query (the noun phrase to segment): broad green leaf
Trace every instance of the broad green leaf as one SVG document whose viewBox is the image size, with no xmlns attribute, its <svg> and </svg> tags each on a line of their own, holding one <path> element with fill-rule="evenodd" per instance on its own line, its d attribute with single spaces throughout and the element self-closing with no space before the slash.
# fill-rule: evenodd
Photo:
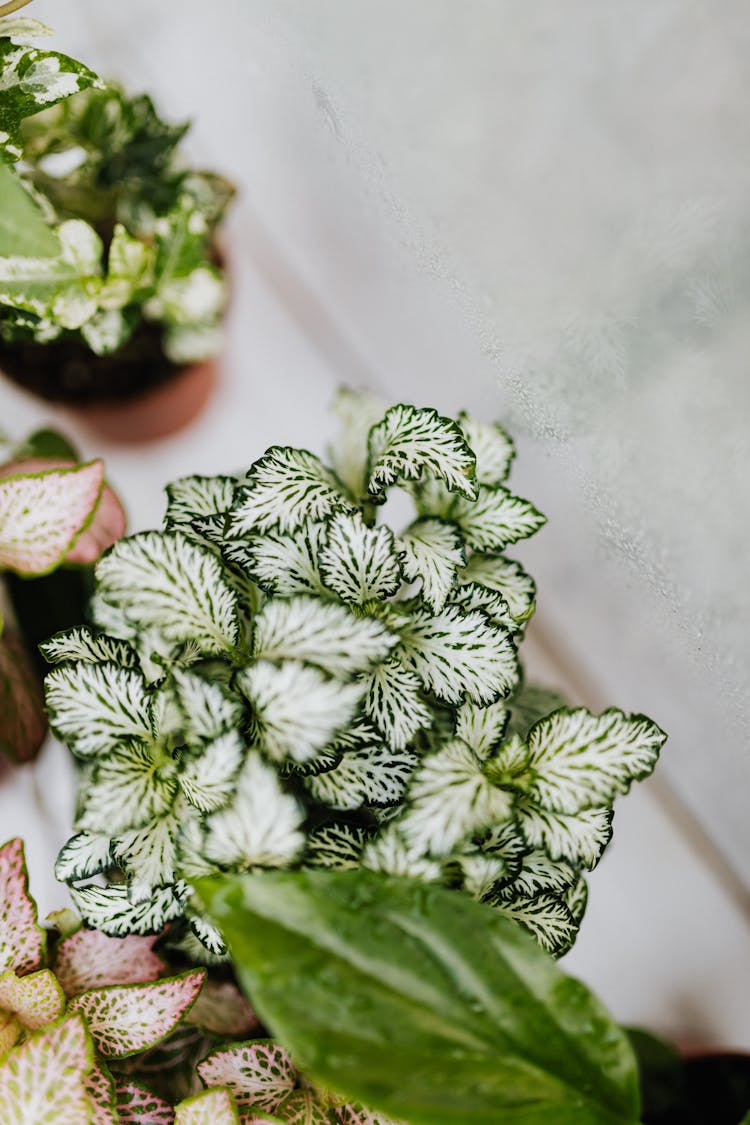
<svg viewBox="0 0 750 1125">
<path fill-rule="evenodd" d="M 31 474 L 14 475 L 0 479 L 0 568 L 10 569 L 22 575 L 44 575 L 61 563 L 91 518 L 100 498 L 104 476 L 103 462 L 96 461 L 66 469 L 54 469 Z"/>
<path fill-rule="evenodd" d="M 361 872 L 304 871 L 201 880 L 196 889 L 226 937 L 242 981 L 264 1021 L 314 1079 L 414 1125 L 636 1125 L 638 1118 L 637 1070 L 627 1038 L 583 985 L 564 976 L 517 924 L 455 892 Z"/>
<path fill-rule="evenodd" d="M 501 594 L 507 603 L 515 621 L 520 625 L 526 622 L 533 614 L 535 606 L 536 588 L 534 581 L 517 562 L 503 556 L 478 553 L 473 553 L 458 579 L 460 583 L 475 582 Z"/>
<path fill-rule="evenodd" d="M 467 545 L 478 552 L 500 552 L 508 545 L 532 535 L 544 525 L 546 518 L 529 502 L 514 495 L 502 486 L 480 485 L 476 500 L 458 499 L 452 510 L 452 517 L 456 522 Z"/>
<path fill-rule="evenodd" d="M 210 477 L 194 475 L 180 478 L 167 485 L 167 506 L 165 521 L 167 527 L 189 525 L 196 519 L 228 512 L 233 505 L 235 492 L 238 482 L 236 478 L 227 476 L 216 476 Z"/>
<path fill-rule="evenodd" d="M 181 975 L 149 983 L 105 987 L 84 992 L 71 1000 L 68 1010 L 82 1012 L 99 1053 L 106 1058 L 122 1058 L 147 1050 L 161 1040 L 175 1028 L 198 995 L 205 979 L 205 970 L 191 970 Z"/>
<path fill-rule="evenodd" d="M 395 658 L 384 662 L 362 677 L 361 682 L 365 688 L 364 709 L 369 718 L 395 752 L 405 749 L 417 732 L 431 725 L 431 714 L 422 697 L 421 685 L 418 676 L 404 667 Z"/>
<path fill-rule="evenodd" d="M 27 1030 L 38 1030 L 60 1017 L 65 1009 L 65 997 L 55 975 L 48 969 L 42 969 L 20 977 L 10 969 L 0 974 L 0 1011 L 11 1015 Z"/>
<path fill-rule="evenodd" d="M 286 597 L 298 594 L 320 594 L 326 592 L 320 573 L 318 555 L 325 541 L 325 523 L 307 521 L 294 531 L 286 533 L 268 532 L 262 535 L 252 535 L 246 543 L 238 544 L 238 548 L 229 552 L 227 557 L 242 567 L 265 592 Z"/>
<path fill-rule="evenodd" d="M 176 1108 L 174 1125 L 240 1125 L 240 1120 L 234 1099 L 228 1090 L 220 1089 L 208 1090 L 181 1102 Z"/>
<path fill-rule="evenodd" d="M 238 732 L 233 730 L 221 735 L 192 755 L 184 757 L 178 779 L 185 798 L 201 813 L 209 813 L 225 806 L 231 799 L 235 790 L 235 781 L 245 755 L 245 745 Z"/>
<path fill-rule="evenodd" d="M 155 980 L 165 971 L 166 965 L 152 949 L 157 937 L 132 935 L 122 938 L 110 937 L 95 930 L 81 929 L 60 941 L 55 950 L 54 972 L 67 997 L 72 997 L 89 990 L 107 986 L 141 983 Z"/>
<path fill-rule="evenodd" d="M 497 900 L 496 908 L 507 917 L 521 924 L 538 942 L 542 949 L 553 956 L 558 957 L 569 951 L 576 938 L 578 927 L 570 911 L 562 898 L 553 894 L 543 893 L 531 898 L 510 897 L 506 900 L 501 897 Z"/>
<path fill-rule="evenodd" d="M 356 390 L 342 385 L 337 392 L 332 407 L 333 412 L 340 423 L 340 428 L 329 452 L 332 465 L 337 475 L 355 497 L 365 498 L 367 491 L 368 434 L 373 425 L 382 419 L 387 404 L 380 397 L 367 391 Z"/>
<path fill-rule="evenodd" d="M 240 671 L 236 679 L 237 685 L 253 706 L 253 732 L 267 754 L 277 761 L 290 759 L 301 762 L 311 759 L 334 739 L 336 733 L 353 719 L 364 692 L 364 686 L 358 683 L 343 683 L 328 676 L 315 667 L 287 659 L 279 665 L 263 660 L 259 660 Z"/>
<path fill-rule="evenodd" d="M 297 1071 L 288 1054 L 279 1044 L 269 1041 L 259 1041 L 251 1043 L 242 1043 L 218 1049 L 197 1065 L 198 1074 L 208 1087 L 227 1087 L 232 1093 L 236 1103 L 243 1116 L 251 1109 L 274 1114 L 288 1095 L 294 1090 L 297 1083 Z"/>
<path fill-rule="evenodd" d="M 346 752 L 338 766 L 331 770 L 306 778 L 304 784 L 315 800 L 331 808 L 352 810 L 365 806 L 386 806 L 396 804 L 402 798 L 418 760 L 415 756 L 404 752 L 396 753 L 382 744 Z"/>
<path fill-rule="evenodd" d="M 51 727 L 57 736 L 64 740 L 74 753 L 85 758 L 105 753 L 118 747 L 123 739 L 143 740 L 151 737 L 149 697 L 144 679 L 138 671 L 107 663 L 66 664 L 51 671 L 44 682 Z"/>
<path fill-rule="evenodd" d="M 253 649 L 256 658 L 268 660 L 297 660 L 316 664 L 333 675 L 348 676 L 360 671 L 365 671 L 386 657 L 397 643 L 397 638 L 380 622 L 370 617 L 357 617 L 344 606 L 322 602 L 310 597 L 297 596 L 288 600 L 274 600 L 266 603 L 256 618 Z"/>
<path fill-rule="evenodd" d="M 57 858 L 55 866 L 55 877 L 61 881 L 75 881 L 92 877 L 101 873 L 112 865 L 111 839 L 108 833 L 99 834 L 84 832 L 79 832 L 64 845 Z"/>
<path fill-rule="evenodd" d="M 578 863 L 589 869 L 595 867 L 612 837 L 612 821 L 613 813 L 611 807 L 594 807 L 572 814 L 552 812 L 522 798 L 517 803 L 516 808 L 519 826 L 529 845 L 536 848 L 544 848 L 552 859 L 566 859 L 572 863 Z"/>
<path fill-rule="evenodd" d="M 160 933 L 168 922 L 183 914 L 187 890 L 184 885 L 170 886 L 157 889 L 149 900 L 133 902 L 129 895 L 129 888 L 123 884 L 103 886 L 91 885 L 72 888 L 70 892 L 74 905 L 88 925 L 112 936 L 123 936 L 133 933 L 142 935 Z"/>
<path fill-rule="evenodd" d="M 476 458 L 476 479 L 478 484 L 494 486 L 500 484 L 507 478 L 515 453 L 513 441 L 499 424 L 481 422 L 472 418 L 464 412 L 458 414 L 458 423 Z"/>
<path fill-rule="evenodd" d="M 456 704 L 466 698 L 481 704 L 489 704 L 510 693 L 517 681 L 518 671 L 516 650 L 507 630 L 491 625 L 483 613 L 476 611 L 464 612 L 457 607 L 448 606 L 439 614 L 433 615 L 422 609 L 414 610 L 407 626 L 402 629 L 399 654 L 404 664 L 415 672 L 426 689 L 447 703 Z"/>
<path fill-rule="evenodd" d="M 88 628 L 82 626 L 63 632 L 57 633 L 39 646 L 41 653 L 50 664 L 78 661 L 94 663 L 114 663 L 123 668 L 137 668 L 138 662 L 136 651 L 126 642 L 100 634 L 92 633 Z"/>
<path fill-rule="evenodd" d="M 93 1121 L 93 1108 L 86 1089 L 86 1078 L 93 1066 L 93 1047 L 82 1017 L 73 1014 L 33 1036 L 10 1053 L 0 1065 L 0 1119 L 4 1125 L 90 1125 Z"/>
<path fill-rule="evenodd" d="M 0 848 L 0 969 L 25 973 L 41 968 L 44 957 L 46 944 L 45 931 L 38 925 L 36 907 L 28 892 L 28 875 L 25 862 L 23 842 L 15 837 Z"/>
<path fill-rule="evenodd" d="M 0 159 L 0 256 L 4 258 L 24 257 L 56 259 L 61 253 L 61 245 L 58 237 L 48 222 L 37 201 L 14 170 Z"/>
<path fill-rule="evenodd" d="M 509 720 L 508 704 L 503 700 L 486 706 L 480 706 L 470 701 L 466 701 L 455 711 L 454 726 L 455 735 L 473 749 L 480 759 L 488 759 L 491 751 L 503 740 Z"/>
<path fill-rule="evenodd" d="M 387 488 L 401 481 L 418 481 L 425 475 L 439 478 L 452 490 L 473 501 L 477 494 L 475 479 L 475 458 L 456 422 L 441 416 L 432 408 L 420 409 L 409 405 L 399 404 L 389 409 L 380 423 L 372 427 L 369 433 L 369 472 L 368 489 L 371 497 L 377 502 L 382 502 Z"/>
<path fill-rule="evenodd" d="M 441 520 L 425 518 L 414 522 L 404 533 L 398 541 L 398 546 L 402 553 L 402 567 L 404 578 L 409 582 L 421 582 L 420 596 L 433 612 L 439 612 L 443 607 L 460 570 L 466 562 L 466 555 L 462 539 L 456 527 Z"/>
<path fill-rule="evenodd" d="M 308 520 L 319 521 L 338 511 L 352 509 L 352 502 L 335 476 L 314 454 L 304 450 L 276 446 L 271 449 L 249 469 L 245 485 L 238 490 L 238 503 L 232 514 L 230 524 L 232 533 L 237 536 L 275 530 L 284 533 L 294 531 Z"/>
<path fill-rule="evenodd" d="M 319 555 L 320 572 L 325 585 L 346 602 L 361 606 L 372 600 L 386 600 L 395 594 L 401 585 L 401 574 L 396 552 L 393 534 L 388 527 L 368 528 L 359 513 L 340 513 L 331 518 L 327 526 L 327 539 Z"/>
<path fill-rule="evenodd" d="M 221 564 L 210 551 L 192 542 L 180 531 L 170 533 L 146 532 L 119 541 L 97 564 L 98 594 L 101 601 L 116 608 L 133 630 L 156 628 L 168 642 L 193 642 L 205 653 L 220 653 L 231 648 L 237 640 L 239 628 L 236 596 L 223 574 Z"/>
<path fill-rule="evenodd" d="M 641 715 L 629 716 L 616 709 L 610 709 L 597 716 L 582 708 L 574 710 L 562 709 L 535 724 L 528 737 L 532 778 L 528 791 L 530 800 L 556 812 L 573 813 L 610 803 L 617 793 L 626 793 L 633 781 L 642 779 L 652 772 L 666 736 L 651 720 Z"/>
</svg>

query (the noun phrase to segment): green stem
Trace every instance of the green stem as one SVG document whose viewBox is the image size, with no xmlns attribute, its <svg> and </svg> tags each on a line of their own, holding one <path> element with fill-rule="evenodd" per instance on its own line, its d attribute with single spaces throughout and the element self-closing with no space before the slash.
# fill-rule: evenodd
<svg viewBox="0 0 750 1125">
<path fill-rule="evenodd" d="M 6 0 L 8 1 L 0 6 L 0 18 L 10 14 L 16 11 L 30 3 L 30 0 Z"/>
</svg>

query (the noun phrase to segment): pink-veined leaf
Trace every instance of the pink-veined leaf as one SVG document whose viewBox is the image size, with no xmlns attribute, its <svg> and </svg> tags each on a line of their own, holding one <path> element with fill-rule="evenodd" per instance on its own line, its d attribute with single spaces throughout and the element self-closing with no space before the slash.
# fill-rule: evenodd
<svg viewBox="0 0 750 1125">
<path fill-rule="evenodd" d="M 194 1097 L 186 1099 L 176 1107 L 175 1125 L 240 1125 L 240 1119 L 237 1108 L 230 1092 L 225 1089 L 207 1090 Z"/>
<path fill-rule="evenodd" d="M 160 935 L 130 935 L 123 938 L 111 937 L 99 931 L 81 929 L 60 942 L 55 952 L 54 967 L 58 979 L 66 995 L 70 998 L 88 990 L 109 986 L 143 983 L 155 980 L 166 970 L 166 965 L 153 951 L 153 946 Z"/>
<path fill-rule="evenodd" d="M 87 1092 L 92 1105 L 91 1125 L 119 1125 L 119 1118 L 116 1110 L 114 1081 L 111 1074 L 103 1064 L 96 1061 L 91 1071 L 86 1077 L 85 1082 Z"/>
<path fill-rule="evenodd" d="M 359 1104 L 352 1103 L 336 1108 L 335 1113 L 335 1120 L 338 1125 L 405 1125 L 381 1113 L 367 1109 Z"/>
<path fill-rule="evenodd" d="M 198 1072 L 206 1087 L 225 1086 L 230 1089 L 242 1114 L 249 1109 L 274 1114 L 283 1100 L 295 1089 L 297 1081 L 297 1071 L 288 1054 L 280 1045 L 270 1041 L 234 1044 L 214 1052 L 197 1065 Z"/>
<path fill-rule="evenodd" d="M 99 501 L 104 479 L 104 467 L 101 459 L 79 466 L 61 469 L 50 469 L 34 474 L 8 476 L 0 479 L 0 566 L 23 575 L 38 575 L 48 573 L 63 561 L 90 520 Z"/>
<path fill-rule="evenodd" d="M 4 632 L 0 637 L 0 751 L 16 763 L 31 761 L 41 748 L 47 733 L 47 721 L 42 688 L 27 651 L 20 637 L 12 632 Z"/>
<path fill-rule="evenodd" d="M 118 1117 L 120 1125 L 174 1125 L 174 1111 L 168 1103 L 142 1085 L 127 1078 L 117 1077 L 115 1081 Z"/>
<path fill-rule="evenodd" d="M 327 1109 L 319 1102 L 314 1094 L 309 1088 L 295 1090 L 284 1099 L 277 1111 L 277 1115 L 289 1125 L 330 1125 L 331 1119 Z"/>
<path fill-rule="evenodd" d="M 9 970 L 0 974 L 0 1009 L 13 1015 L 25 1029 L 36 1031 L 59 1018 L 65 1010 L 65 997 L 53 973 L 48 969 L 42 969 L 22 977 L 17 976 L 15 972 Z"/>
<path fill-rule="evenodd" d="M 11 1014 L 6 1012 L 0 1011 L 0 1062 L 16 1043 L 21 1035 L 23 1030 L 17 1019 Z"/>
<path fill-rule="evenodd" d="M 82 1018 L 74 1014 L 32 1036 L 10 1053 L 0 1065 L 0 1121 L 5 1125 L 91 1125 L 93 1109 L 86 1088 L 86 1077 L 93 1066 L 93 1046 Z"/>
<path fill-rule="evenodd" d="M 16 837 L 0 848 L 0 970 L 12 970 L 20 974 L 34 970 L 41 966 L 45 952 L 45 933 L 37 923 L 37 912 L 35 904 L 28 894 L 28 878 L 25 863 L 23 842 Z"/>
<path fill-rule="evenodd" d="M 170 1033 L 183 1017 L 198 995 L 205 977 L 205 970 L 200 969 L 152 983 L 107 987 L 83 992 L 70 1002 L 69 1009 L 83 1012 L 98 1051 L 106 1058 L 123 1058 L 150 1048 Z"/>
<path fill-rule="evenodd" d="M 196 1001 L 186 1016 L 187 1021 L 215 1034 L 236 1038 L 247 1035 L 252 1029 L 259 1026 L 259 1021 L 245 997 L 232 982 L 213 980 L 209 978 L 205 983 Z"/>
</svg>

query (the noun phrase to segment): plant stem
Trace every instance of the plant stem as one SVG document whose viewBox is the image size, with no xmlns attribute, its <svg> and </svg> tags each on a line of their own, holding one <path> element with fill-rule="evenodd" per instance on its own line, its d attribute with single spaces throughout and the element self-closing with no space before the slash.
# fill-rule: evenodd
<svg viewBox="0 0 750 1125">
<path fill-rule="evenodd" d="M 6 0 L 8 1 L 0 6 L 0 18 L 14 12 L 30 3 L 30 0 Z"/>
</svg>

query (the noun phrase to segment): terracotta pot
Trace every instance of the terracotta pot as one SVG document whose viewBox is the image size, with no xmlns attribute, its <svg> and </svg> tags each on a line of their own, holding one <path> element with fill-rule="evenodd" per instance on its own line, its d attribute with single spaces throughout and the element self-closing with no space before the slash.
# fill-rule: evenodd
<svg viewBox="0 0 750 1125">
<path fill-rule="evenodd" d="M 125 444 L 144 443 L 169 436 L 189 426 L 203 411 L 218 382 L 218 362 L 214 357 L 203 362 L 180 369 L 165 381 L 152 388 L 128 398 L 91 402 L 70 408 L 72 414 L 99 436 L 113 442 Z"/>
</svg>

